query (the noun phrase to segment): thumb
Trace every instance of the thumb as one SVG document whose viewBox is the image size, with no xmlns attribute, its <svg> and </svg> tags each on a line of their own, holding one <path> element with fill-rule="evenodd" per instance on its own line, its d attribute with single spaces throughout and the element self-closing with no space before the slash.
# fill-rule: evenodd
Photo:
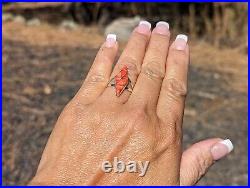
<svg viewBox="0 0 250 188">
<path fill-rule="evenodd" d="M 197 143 L 191 146 L 190 148 L 183 152 L 181 161 L 180 172 L 180 185 L 193 185 L 205 174 L 208 169 L 214 162 L 214 161 L 218 160 L 222 158 L 228 154 L 233 150 L 233 146 L 231 141 L 229 139 L 223 140 L 219 138 L 214 138 L 212 139 L 208 139 Z"/>
</svg>

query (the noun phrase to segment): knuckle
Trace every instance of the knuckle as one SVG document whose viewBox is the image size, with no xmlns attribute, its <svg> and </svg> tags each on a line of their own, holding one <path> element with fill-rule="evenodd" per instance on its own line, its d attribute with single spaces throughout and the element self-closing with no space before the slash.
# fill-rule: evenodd
<svg viewBox="0 0 250 188">
<path fill-rule="evenodd" d="M 146 106 L 142 105 L 137 105 L 132 107 L 129 114 L 127 114 L 129 118 L 126 128 L 131 129 L 132 129 L 131 142 L 133 142 L 133 145 L 136 145 L 137 149 L 139 147 L 141 151 L 147 151 L 148 154 L 153 152 L 154 151 L 155 139 L 155 135 L 153 132 L 154 129 L 152 128 L 151 119 L 147 110 Z"/>
<path fill-rule="evenodd" d="M 149 114 L 147 110 L 147 106 L 145 105 L 136 105 L 136 107 L 135 105 L 131 111 L 130 109 L 130 113 L 129 115 L 131 120 L 134 125 L 133 125 L 135 130 L 137 130 L 141 132 L 143 130 L 147 129 L 148 127 L 147 125 L 149 124 L 150 120 Z"/>
<path fill-rule="evenodd" d="M 91 74 L 86 78 L 85 83 L 87 85 L 89 85 L 97 83 L 105 83 L 105 85 L 108 81 L 108 77 L 102 74 L 97 74 L 93 73 Z"/>
<path fill-rule="evenodd" d="M 144 105 L 136 105 L 131 111 L 131 116 L 135 119 L 143 120 L 147 119 L 147 113 L 146 106 Z"/>
<path fill-rule="evenodd" d="M 150 45 L 150 47 L 148 47 L 148 51 L 151 57 L 152 56 L 154 58 L 159 59 L 159 56 L 164 54 L 161 54 L 162 50 L 162 49 L 166 49 L 165 45 L 160 41 L 162 40 L 156 40 L 155 39 L 154 44 Z"/>
<path fill-rule="evenodd" d="M 82 117 L 82 116 L 84 112 L 83 113 L 84 106 L 79 104 L 80 103 L 75 103 L 73 108 L 72 109 L 71 113 L 69 114 L 72 118 L 76 120 L 80 117 Z"/>
<path fill-rule="evenodd" d="M 105 54 L 104 51 L 101 52 L 103 53 L 99 53 L 96 57 L 95 61 L 98 62 L 108 63 L 112 63 L 113 62 L 111 57 Z M 106 50 L 105 48 L 108 48 L 106 47 L 104 48 L 102 48 L 102 50 Z"/>
<path fill-rule="evenodd" d="M 160 67 L 159 65 L 159 61 L 156 60 L 156 59 L 153 59 L 149 60 L 144 64 L 142 66 L 141 74 L 142 73 L 144 74 L 151 79 L 163 79 L 165 74 L 165 73 L 164 69 L 158 68 Z"/>
<path fill-rule="evenodd" d="M 182 134 L 182 129 L 180 125 L 179 125 L 177 121 L 171 121 L 171 122 L 166 124 L 165 122 L 160 119 L 159 125 L 159 129 L 157 139 L 158 137 L 157 142 L 158 143 L 156 149 L 157 152 L 161 152 L 166 150 L 169 148 L 175 148 L 181 146 Z"/>
<path fill-rule="evenodd" d="M 134 38 L 130 41 L 132 41 L 136 44 L 139 44 L 143 42 L 143 43 L 147 43 L 148 39 L 148 36 L 147 35 L 136 32 L 135 31 L 132 37 Z"/>
<path fill-rule="evenodd" d="M 181 64 L 179 63 L 183 64 L 183 62 L 186 64 L 185 62 L 188 62 L 188 58 L 184 51 L 173 49 L 172 50 L 172 55 L 168 57 L 170 58 L 168 59 L 169 61 L 174 63 L 177 64 Z"/>
<path fill-rule="evenodd" d="M 180 145 L 181 143 L 180 144 L 181 140 L 181 137 L 182 133 L 181 128 L 178 124 L 177 126 L 177 123 L 173 123 L 169 125 L 168 124 L 167 137 L 167 142 L 166 142 L 169 147 L 174 146 Z"/>
<path fill-rule="evenodd" d="M 155 32 L 154 31 L 152 35 L 154 36 L 156 40 L 155 41 L 159 44 L 166 44 L 166 41 L 168 41 L 170 37 L 171 34 L 169 30 L 168 33 L 163 35 L 164 34 L 157 33 Z"/>
<path fill-rule="evenodd" d="M 122 58 L 120 62 L 116 65 L 118 65 L 118 70 L 122 69 L 125 64 L 128 67 L 129 71 L 135 73 L 137 76 L 139 72 L 140 71 L 138 67 L 139 67 L 138 65 L 139 63 L 137 59 L 137 58 L 131 56 L 127 56 L 123 58 Z"/>
<path fill-rule="evenodd" d="M 186 84 L 174 78 L 170 78 L 172 79 L 167 79 L 163 84 L 163 88 L 165 89 L 168 96 L 176 100 L 179 100 L 181 97 L 181 99 L 186 97 L 187 93 L 187 88 Z"/>
<path fill-rule="evenodd" d="M 75 120 L 77 116 L 76 111 L 76 102 L 74 101 L 70 101 L 64 108 L 58 119 L 58 122 L 62 122 L 62 126 L 66 127 L 64 128 L 69 128 L 70 125 L 75 124 L 71 122 L 75 121 Z"/>
<path fill-rule="evenodd" d="M 176 64 L 178 64 L 187 66 L 188 62 L 188 61 L 187 57 L 183 54 L 184 55 L 180 55 L 177 60 L 176 58 L 172 61 Z"/>
<path fill-rule="evenodd" d="M 198 153 L 200 154 L 196 155 L 198 154 L 194 155 L 195 156 L 196 166 L 198 177 L 200 177 L 206 173 L 206 171 L 211 164 L 212 164 L 212 160 L 211 159 L 207 157 L 206 153 L 200 150 Z"/>
</svg>

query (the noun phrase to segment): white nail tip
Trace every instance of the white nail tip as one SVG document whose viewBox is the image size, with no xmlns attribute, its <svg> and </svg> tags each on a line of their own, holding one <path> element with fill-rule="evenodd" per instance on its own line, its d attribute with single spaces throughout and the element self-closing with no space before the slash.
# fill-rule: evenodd
<svg viewBox="0 0 250 188">
<path fill-rule="evenodd" d="M 167 27 L 169 30 L 169 24 L 167 22 L 163 21 L 159 21 L 156 25 L 157 26 L 163 25 Z"/>
<path fill-rule="evenodd" d="M 144 25 L 148 26 L 149 29 L 151 29 L 151 24 L 147 21 L 140 21 L 139 25 Z"/>
<path fill-rule="evenodd" d="M 228 149 L 228 153 L 230 153 L 233 149 L 234 147 L 231 141 L 229 140 L 231 139 L 225 139 L 227 140 L 220 141 L 220 143 L 225 145 Z"/>
<path fill-rule="evenodd" d="M 176 40 L 179 39 L 183 39 L 186 43 L 188 40 L 188 36 L 183 34 L 179 34 L 178 36 L 177 34 Z"/>
<path fill-rule="evenodd" d="M 116 37 L 117 39 L 116 34 L 108 34 L 106 38 L 107 39 L 114 39 L 112 40 L 116 41 Z"/>
</svg>

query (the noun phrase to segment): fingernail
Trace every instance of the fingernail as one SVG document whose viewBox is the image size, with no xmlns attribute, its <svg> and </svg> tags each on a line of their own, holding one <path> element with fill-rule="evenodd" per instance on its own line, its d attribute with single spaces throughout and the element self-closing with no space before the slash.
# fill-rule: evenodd
<svg viewBox="0 0 250 188">
<path fill-rule="evenodd" d="M 233 146 L 232 142 L 228 139 L 221 141 L 217 143 L 211 148 L 211 152 L 214 160 L 218 160 L 222 158 L 228 154 L 233 150 Z"/>
<path fill-rule="evenodd" d="M 156 25 L 155 30 L 154 28 L 154 32 L 159 33 L 157 34 L 168 35 L 169 33 L 169 24 L 168 23 L 163 21 L 159 21 Z"/>
<path fill-rule="evenodd" d="M 105 42 L 106 46 L 107 47 L 113 47 L 115 45 L 116 41 L 116 35 L 114 34 L 108 34 L 106 38 L 106 44 Z"/>
<path fill-rule="evenodd" d="M 179 34 L 179 36 L 178 34 L 175 40 L 175 44 L 174 42 L 175 46 L 175 49 L 179 50 L 183 50 L 187 47 L 186 46 L 188 39 L 188 37 L 187 36 L 183 34 Z"/>
<path fill-rule="evenodd" d="M 138 33 L 147 34 L 148 34 L 151 28 L 151 24 L 149 22 L 145 21 L 140 21 L 140 22 L 136 30 Z"/>
</svg>

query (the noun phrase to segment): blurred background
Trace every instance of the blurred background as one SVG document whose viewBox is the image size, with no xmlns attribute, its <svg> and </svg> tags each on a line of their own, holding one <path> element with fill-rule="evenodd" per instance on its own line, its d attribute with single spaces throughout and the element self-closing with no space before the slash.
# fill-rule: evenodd
<svg viewBox="0 0 250 188">
<path fill-rule="evenodd" d="M 198 185 L 247 185 L 248 176 L 247 147 L 248 136 L 247 131 L 247 90 L 248 84 L 247 80 L 248 68 L 247 64 L 248 56 L 247 52 L 248 8 L 247 3 L 61 3 L 4 3 L 2 8 L 3 12 L 2 17 L 3 47 L 2 51 L 3 85 L 3 121 L 2 132 L 3 136 L 2 155 L 2 180 L 4 185 L 25 185 L 34 176 L 43 150 L 59 114 L 68 101 L 72 98 L 79 88 L 88 71 L 98 49 L 104 40 L 107 33 L 117 33 L 122 52 L 131 31 L 142 20 L 148 20 L 154 27 L 157 21 L 163 20 L 169 22 L 173 40 L 177 33 L 183 33 L 188 35 L 191 48 L 191 63 L 189 79 L 189 94 L 187 99 L 183 125 L 184 133 L 183 137 L 184 149 L 196 141 L 211 137 L 230 138 L 235 146 L 235 150 L 227 157 L 214 165 Z"/>
</svg>

